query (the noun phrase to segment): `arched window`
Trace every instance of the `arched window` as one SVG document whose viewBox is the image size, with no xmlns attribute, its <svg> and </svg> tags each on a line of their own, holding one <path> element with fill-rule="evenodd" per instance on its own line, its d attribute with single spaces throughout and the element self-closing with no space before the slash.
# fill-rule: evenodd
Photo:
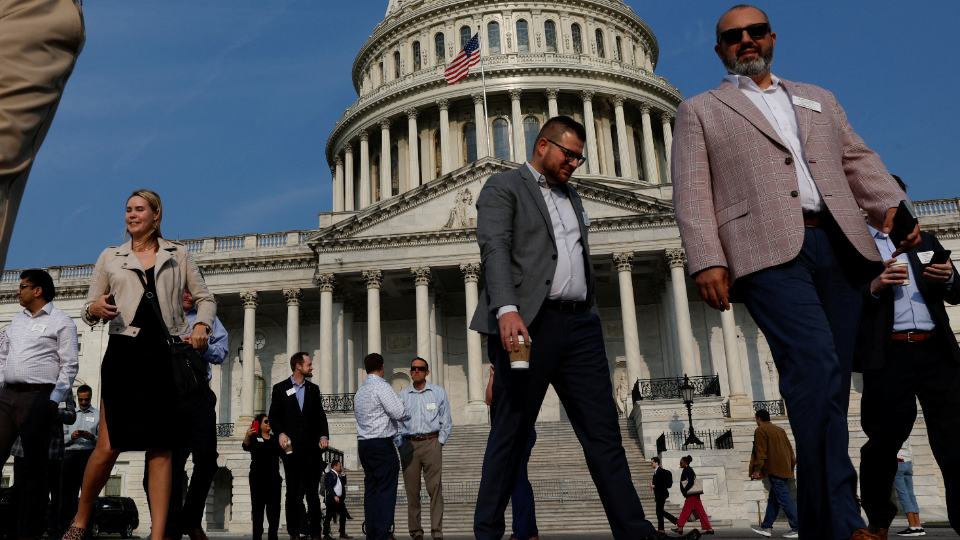
<svg viewBox="0 0 960 540">
<path fill-rule="evenodd" d="M 523 124 L 527 158 L 528 162 L 532 158 L 538 135 L 540 128 L 538 120 L 534 117 L 530 116 L 530 117 L 525 118 Z"/>
<path fill-rule="evenodd" d="M 506 160 L 510 160 L 510 151 L 509 128 L 507 120 L 500 118 L 493 122 L 493 134 L 494 156 L 499 159 Z"/>
<path fill-rule="evenodd" d="M 596 29 L 595 34 L 596 45 L 597 49 L 597 53 L 600 58 L 605 58 L 604 43 L 603 33 L 600 29 Z"/>
<path fill-rule="evenodd" d="M 621 158 L 619 150 L 619 135 L 616 127 L 612 125 L 611 134 L 611 143 L 614 161 L 614 172 L 616 177 L 622 176 L 621 171 Z"/>
<path fill-rule="evenodd" d="M 442 164 L 441 144 L 440 139 L 440 130 L 437 130 L 434 134 L 434 166 L 435 170 L 434 174 L 434 178 L 438 178 L 441 176 Z"/>
<path fill-rule="evenodd" d="M 394 145 L 390 151 L 391 175 L 391 196 L 399 195 L 399 182 L 400 168 L 399 149 L 397 145 Z"/>
<path fill-rule="evenodd" d="M 421 56 L 420 45 L 419 41 L 415 41 L 412 46 L 413 56 L 413 69 L 415 73 L 422 69 Z"/>
<path fill-rule="evenodd" d="M 528 28 L 527 21 L 521 20 L 516 23 L 518 52 L 523 53 L 529 53 L 530 51 Z"/>
<path fill-rule="evenodd" d="M 617 57 L 616 59 L 622 62 L 624 61 L 622 46 L 622 41 L 621 37 L 617 36 L 616 39 Z"/>
<path fill-rule="evenodd" d="M 466 164 L 474 163 L 477 159 L 477 137 L 476 126 L 473 122 L 465 124 L 463 131 L 464 156 L 466 157 Z"/>
<path fill-rule="evenodd" d="M 394 66 L 394 78 L 399 79 L 401 75 L 401 64 L 400 55 L 399 51 L 395 51 L 393 56 Z"/>
<path fill-rule="evenodd" d="M 463 26 L 460 30 L 460 42 L 461 48 L 465 47 L 472 37 L 471 28 L 467 26 Z"/>
<path fill-rule="evenodd" d="M 497 55 L 501 54 L 500 43 L 500 28 L 498 22 L 492 22 L 488 24 L 488 38 L 489 56 Z"/>
<path fill-rule="evenodd" d="M 554 21 L 545 21 L 544 30 L 546 45 L 546 50 L 549 52 L 557 52 L 557 42 L 556 27 Z"/>
<path fill-rule="evenodd" d="M 439 33 L 435 35 L 435 52 L 436 60 L 437 64 L 443 64 L 445 61 L 445 46 L 444 37 L 443 33 Z"/>
<path fill-rule="evenodd" d="M 634 146 L 636 158 L 636 166 L 638 173 L 638 177 L 640 180 L 644 180 L 644 175 L 641 158 L 642 152 L 642 146 L 639 134 L 635 130 L 634 135 Z"/>
<path fill-rule="evenodd" d="M 580 26 L 577 24 L 573 24 L 571 28 L 571 32 L 574 52 L 577 54 L 583 54 L 583 50 L 581 30 Z"/>
</svg>

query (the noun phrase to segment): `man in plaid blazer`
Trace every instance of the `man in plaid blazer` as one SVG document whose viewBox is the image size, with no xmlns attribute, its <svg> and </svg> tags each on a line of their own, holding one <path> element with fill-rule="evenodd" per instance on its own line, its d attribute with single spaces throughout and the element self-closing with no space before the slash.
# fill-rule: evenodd
<svg viewBox="0 0 960 540">
<path fill-rule="evenodd" d="M 691 273 L 705 302 L 719 310 L 728 309 L 731 299 L 744 302 L 769 343 L 780 377 L 780 386 L 797 444 L 800 536 L 819 539 L 876 538 L 865 527 L 856 505 L 857 477 L 847 452 L 847 412 L 854 347 L 861 304 L 858 286 L 880 272 L 881 259 L 861 213 L 863 208 L 889 232 L 898 203 L 906 198 L 877 156 L 853 130 L 833 94 L 819 87 L 778 79 L 770 70 L 776 38 L 765 13 L 750 6 L 738 6 L 725 13 L 718 23 L 716 52 L 729 72 L 719 87 L 685 101 L 678 109 L 672 159 L 675 210 Z M 916 229 L 898 249 L 909 250 L 920 240 Z"/>
</svg>

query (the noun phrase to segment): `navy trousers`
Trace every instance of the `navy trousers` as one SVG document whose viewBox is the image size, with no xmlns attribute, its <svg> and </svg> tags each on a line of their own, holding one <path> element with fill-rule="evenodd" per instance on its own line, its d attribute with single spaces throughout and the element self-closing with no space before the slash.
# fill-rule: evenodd
<svg viewBox="0 0 960 540">
<path fill-rule="evenodd" d="M 513 531 L 512 538 L 519 540 L 529 540 L 530 537 L 539 536 L 536 518 L 534 494 L 528 476 L 528 463 L 537 438 L 536 429 L 531 432 L 524 450 L 523 458 L 519 467 L 516 485 L 511 496 L 513 515 L 512 527 Z"/>
<path fill-rule="evenodd" d="M 824 229 L 807 227 L 800 254 L 790 262 L 742 277 L 734 285 L 742 294 L 747 308 L 768 342 L 780 377 L 780 392 L 790 413 L 789 418 L 796 443 L 799 529 L 801 538 L 829 540 L 849 539 L 855 530 L 865 526 L 856 504 L 857 476 L 849 456 L 847 415 L 854 349 L 862 303 L 859 288 L 862 281 L 857 273 L 864 261 L 835 226 Z"/>
<path fill-rule="evenodd" d="M 386 540 L 392 537 L 391 529 L 394 522 L 400 464 L 396 445 L 391 438 L 358 440 L 358 456 L 365 473 L 365 490 L 364 503 L 366 538 L 370 540 Z"/>
<path fill-rule="evenodd" d="M 528 327 L 532 341 L 530 367 L 526 370 L 511 370 L 508 353 L 502 349 L 496 336 L 488 342 L 489 356 L 495 367 L 493 401 L 496 408 L 485 453 L 475 515 L 474 533 L 478 540 L 501 540 L 505 531 L 505 509 L 516 484 L 517 474 L 530 433 L 533 428 L 548 386 L 552 384 L 566 410 L 583 451 L 615 540 L 636 540 L 655 533 L 654 526 L 645 518 L 630 472 L 622 442 L 617 411 L 599 317 L 593 313 L 563 314 L 552 310 L 542 309 Z"/>
</svg>

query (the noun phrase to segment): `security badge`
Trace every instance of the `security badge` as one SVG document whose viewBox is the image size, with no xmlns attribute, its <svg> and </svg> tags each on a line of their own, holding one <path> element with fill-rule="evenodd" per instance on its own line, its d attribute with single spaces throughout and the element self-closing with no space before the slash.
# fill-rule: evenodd
<svg viewBox="0 0 960 540">
<path fill-rule="evenodd" d="M 287 396 L 291 396 L 295 394 L 296 393 L 296 389 L 295 388 L 291 388 L 287 390 L 286 393 Z"/>
<path fill-rule="evenodd" d="M 918 252 L 917 255 L 918 258 L 922 264 L 929 264 L 935 252 L 931 251 L 926 251 L 924 252 Z"/>
<path fill-rule="evenodd" d="M 432 410 L 436 409 L 436 403 L 428 403 L 426 406 L 427 410 Z"/>
<path fill-rule="evenodd" d="M 41 333 L 45 330 L 46 326 L 42 324 L 36 324 L 32 326 L 32 331 Z"/>
<path fill-rule="evenodd" d="M 815 111 L 819 113 L 823 111 L 820 103 L 816 101 L 811 100 L 794 95 L 792 98 L 792 104 L 809 109 Z"/>
<path fill-rule="evenodd" d="M 590 221 L 588 215 L 586 211 L 583 211 L 582 214 L 584 224 L 585 228 L 590 226 Z"/>
</svg>

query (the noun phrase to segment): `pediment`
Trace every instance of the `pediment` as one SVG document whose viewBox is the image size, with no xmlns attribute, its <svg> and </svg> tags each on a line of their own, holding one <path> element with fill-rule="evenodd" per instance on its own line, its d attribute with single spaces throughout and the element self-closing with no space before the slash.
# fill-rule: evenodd
<svg viewBox="0 0 960 540">
<path fill-rule="evenodd" d="M 491 158 L 485 158 L 407 192 L 370 206 L 347 219 L 318 231 L 305 240 L 317 252 L 354 249 L 378 245 L 467 241 L 475 241 L 476 215 L 476 199 L 485 181 L 494 174 L 517 168 L 517 164 Z M 612 187 L 595 181 L 572 179 L 571 184 L 580 194 L 591 223 L 615 222 L 639 216 L 662 216 L 673 212 L 672 203 L 655 198 Z"/>
</svg>

